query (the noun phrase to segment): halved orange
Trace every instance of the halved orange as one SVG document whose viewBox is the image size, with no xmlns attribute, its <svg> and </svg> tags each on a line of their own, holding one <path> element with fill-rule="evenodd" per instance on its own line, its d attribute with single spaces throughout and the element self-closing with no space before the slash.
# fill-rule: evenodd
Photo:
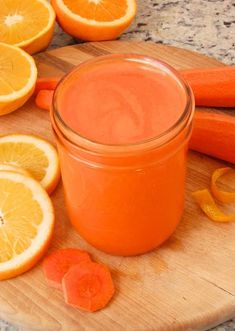
<svg viewBox="0 0 235 331">
<path fill-rule="evenodd" d="M 30 177 L 18 173 L 10 172 L 0 171 L 0 280 L 6 279 L 17 276 L 33 267 L 43 255 L 49 244 L 53 232 L 54 224 L 54 210 L 50 198 L 39 183 Z"/>
<path fill-rule="evenodd" d="M 55 13 L 50 3 L 46 0 L 2 0 L 0 7 L 0 42 L 2 42 L 20 47 L 31 54 L 38 52 L 46 48 L 52 39 L 55 23 Z"/>
<path fill-rule="evenodd" d="M 136 13 L 136 0 L 56 0 L 52 0 L 52 5 L 56 12 L 58 21 L 65 31 L 73 36 L 83 40 L 92 41 L 111 40 L 117 38 L 131 23 Z"/>
<path fill-rule="evenodd" d="M 37 69 L 34 60 L 31 56 L 21 49 L 15 46 L 10 45 L 2 43 L 0 43 L 0 116 L 11 112 L 17 109 L 23 105 L 30 97 L 33 94 L 37 78 Z"/>
<path fill-rule="evenodd" d="M 19 166 L 29 172 L 33 178 L 40 182 L 41 184 L 48 193 L 52 193 L 59 181 L 60 177 L 60 172 L 58 156 L 56 149 L 48 142 L 38 137 L 31 135 L 15 134 L 0 137 L 0 162 L 2 163 Z"/>
</svg>

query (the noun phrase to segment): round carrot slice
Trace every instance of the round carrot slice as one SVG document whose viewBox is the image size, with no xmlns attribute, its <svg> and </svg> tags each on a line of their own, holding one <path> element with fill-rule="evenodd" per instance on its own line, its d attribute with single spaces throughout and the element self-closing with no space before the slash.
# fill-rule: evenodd
<svg viewBox="0 0 235 331">
<path fill-rule="evenodd" d="M 54 92 L 54 90 L 40 90 L 36 96 L 35 101 L 37 107 L 41 109 L 50 111 L 50 110 L 52 103 Z"/>
<path fill-rule="evenodd" d="M 214 196 L 220 201 L 226 203 L 230 203 L 235 202 L 235 192 L 228 192 L 220 190 L 219 189 L 217 185 L 217 181 L 221 176 L 225 174 L 229 171 L 233 170 L 233 169 L 229 167 L 224 167 L 226 168 L 220 168 L 215 170 L 212 176 L 211 183 L 211 190 Z"/>
<path fill-rule="evenodd" d="M 53 252 L 44 259 L 43 264 L 44 275 L 49 286 L 54 287 L 58 289 L 62 289 L 62 280 L 64 276 L 68 271 L 71 267 L 84 261 L 90 261 L 90 257 L 88 253 L 84 251 L 77 249 L 69 248 L 64 249 L 60 249 Z"/>
<path fill-rule="evenodd" d="M 101 309 L 105 307 L 113 296 L 115 291 L 114 286 L 110 272 L 106 266 L 104 265 L 93 262 L 83 262 L 78 265 L 72 267 L 64 277 L 62 281 L 62 284 L 65 300 L 68 305 L 88 311 L 93 312 Z"/>
</svg>

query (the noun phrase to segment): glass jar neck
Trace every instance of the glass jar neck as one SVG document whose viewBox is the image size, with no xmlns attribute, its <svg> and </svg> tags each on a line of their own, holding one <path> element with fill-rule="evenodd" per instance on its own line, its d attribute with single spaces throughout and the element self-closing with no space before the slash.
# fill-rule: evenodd
<svg viewBox="0 0 235 331">
<path fill-rule="evenodd" d="M 177 136 L 184 132 L 186 128 L 189 128 L 192 120 L 194 109 L 194 98 L 190 87 L 181 78 L 177 71 L 166 64 L 160 61 L 138 55 L 131 55 L 111 55 L 99 57 L 98 59 L 93 59 L 80 65 L 60 82 L 55 91 L 51 116 L 52 124 L 57 136 L 60 140 L 62 142 L 74 150 L 80 151 L 95 156 L 115 158 L 125 157 L 129 155 L 136 155 L 144 153 L 148 153 L 153 150 L 160 149 L 174 141 Z M 94 63 L 114 60 L 118 58 L 123 58 L 146 62 L 168 72 L 176 78 L 183 88 L 186 98 L 186 103 L 181 115 L 177 122 L 171 127 L 168 130 L 157 136 L 147 140 L 131 144 L 113 145 L 104 144 L 90 140 L 80 135 L 67 125 L 62 118 L 58 108 L 58 97 L 62 89 L 65 82 L 73 75 L 74 71 L 81 70 L 84 66 L 88 66 Z"/>
</svg>

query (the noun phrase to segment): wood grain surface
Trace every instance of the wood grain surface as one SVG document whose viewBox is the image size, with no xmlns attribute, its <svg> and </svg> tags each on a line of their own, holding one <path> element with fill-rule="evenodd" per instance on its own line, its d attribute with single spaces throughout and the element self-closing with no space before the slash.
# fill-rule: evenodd
<svg viewBox="0 0 235 331">
<path fill-rule="evenodd" d="M 64 208 L 62 184 L 52 196 L 56 211 L 56 229 L 50 250 L 61 247 L 80 247 L 89 251 L 95 260 L 106 263 L 112 271 L 117 292 L 114 298 L 107 308 L 97 313 L 86 313 L 66 306 L 61 293 L 46 286 L 40 264 L 30 271 L 19 277 L 8 281 L 2 281 L 0 285 L 0 317 L 27 330 L 53 331 L 102 330 L 159 330 L 163 331 L 184 330 L 204 330 L 235 316 L 235 223 L 225 224 L 216 224 L 207 219 L 194 202 L 191 196 L 192 191 L 208 186 L 212 171 L 218 167 L 223 166 L 223 162 L 190 151 L 189 155 L 185 213 L 181 223 L 172 237 L 158 249 L 149 254 L 138 257 L 125 258 L 111 256 L 98 251 L 86 243 L 71 227 Z M 140 42 L 122 42 L 115 41 L 77 45 L 42 53 L 35 57 L 38 67 L 40 76 L 63 75 L 81 62 L 95 56 L 112 53 L 138 53 L 156 57 L 167 62 L 178 69 L 187 68 L 220 66 L 222 64 L 213 59 L 185 50 L 167 46 Z M 1 134 L 16 132 L 37 134 L 54 142 L 49 119 L 49 114 L 45 111 L 37 109 L 32 99 L 21 109 L 0 119 Z M 235 189 L 235 176 L 223 180 L 223 188 Z M 235 206 L 223 207 L 227 212 L 235 212 Z"/>
</svg>

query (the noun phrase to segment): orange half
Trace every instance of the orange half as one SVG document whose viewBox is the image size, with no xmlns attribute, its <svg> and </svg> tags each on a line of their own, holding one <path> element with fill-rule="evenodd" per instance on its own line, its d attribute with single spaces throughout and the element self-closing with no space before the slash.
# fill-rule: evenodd
<svg viewBox="0 0 235 331">
<path fill-rule="evenodd" d="M 53 35 L 55 23 L 55 13 L 50 3 L 46 0 L 2 0 L 0 7 L 0 42 L 2 42 L 22 48 L 26 51 L 31 54 L 41 51 L 47 47 Z"/>
<path fill-rule="evenodd" d="M 52 4 L 56 12 L 59 23 L 66 32 L 80 39 L 91 41 L 111 40 L 117 38 L 130 24 L 135 16 L 137 7 L 135 0 L 76 0 L 52 0 Z"/>
</svg>

